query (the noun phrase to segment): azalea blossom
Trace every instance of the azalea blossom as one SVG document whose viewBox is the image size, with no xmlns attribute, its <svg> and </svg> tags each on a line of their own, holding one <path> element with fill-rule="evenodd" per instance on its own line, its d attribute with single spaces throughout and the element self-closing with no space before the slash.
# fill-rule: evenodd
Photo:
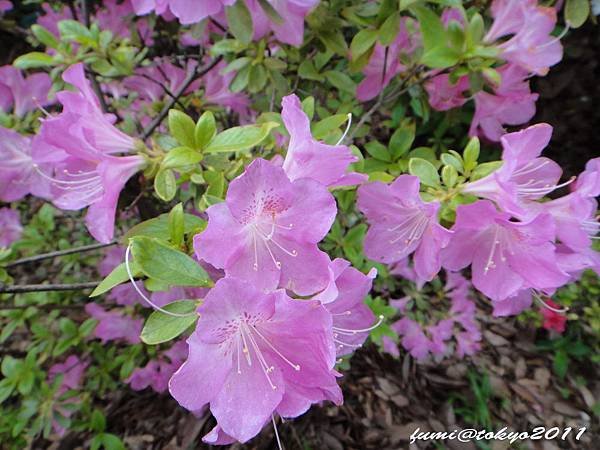
<svg viewBox="0 0 600 450">
<path fill-rule="evenodd" d="M 473 136 L 481 135 L 492 141 L 498 141 L 505 132 L 504 125 L 519 125 L 527 122 L 532 119 L 535 114 L 536 108 L 535 104 L 539 96 L 530 90 L 527 72 L 519 66 L 512 64 L 507 64 L 497 69 L 501 79 L 500 84 L 493 87 L 493 94 L 482 90 L 474 95 L 475 107 L 475 112 L 468 135 Z"/>
<path fill-rule="evenodd" d="M 282 103 L 282 117 L 284 124 L 290 135 L 289 145 L 283 165 L 284 171 L 292 181 L 303 178 L 311 178 L 329 187 L 354 185 L 366 181 L 367 175 L 354 172 L 348 173 L 348 168 L 351 163 L 358 161 L 346 145 L 329 145 L 319 142 L 312 136 L 309 119 L 302 109 L 300 101 L 297 96 L 292 94 L 283 98 Z"/>
<path fill-rule="evenodd" d="M 87 303 L 84 310 L 93 318 L 99 322 L 94 331 L 94 336 L 99 339 L 104 343 L 114 340 L 122 340 L 132 344 L 140 343 L 140 334 L 142 330 L 143 323 L 143 319 L 134 319 L 124 314 L 118 310 L 107 311 L 96 303 Z"/>
<path fill-rule="evenodd" d="M 438 111 L 444 111 L 459 107 L 466 103 L 469 100 L 463 96 L 464 92 L 469 90 L 470 84 L 467 76 L 459 77 L 455 83 L 450 83 L 450 74 L 440 74 L 435 76 L 425 83 L 424 87 L 427 92 L 429 101 L 431 107 Z"/>
<path fill-rule="evenodd" d="M 510 214 L 498 211 L 491 201 L 480 200 L 472 204 L 460 205 L 457 209 L 456 221 L 452 229 L 454 234 L 449 244 L 442 252 L 443 266 L 448 269 L 456 271 L 464 268 L 471 264 L 472 280 L 475 287 L 494 301 L 502 301 L 512 296 L 522 289 L 531 288 L 542 290 L 560 287 L 569 280 L 569 275 L 562 271 L 558 265 L 553 242 L 555 238 L 555 227 L 551 215 L 541 214 L 525 222 L 512 222 Z"/>
<path fill-rule="evenodd" d="M 539 199 L 562 186 L 558 184 L 562 173 L 560 166 L 549 158 L 540 156 L 542 151 L 549 143 L 552 133 L 552 127 L 547 124 L 537 124 L 515 133 L 504 134 L 501 139 L 503 150 L 501 167 L 484 178 L 465 184 L 462 192 L 493 200 L 503 209 L 520 217 L 528 217 L 527 203 Z"/>
<path fill-rule="evenodd" d="M 557 21 L 556 8 L 540 6 L 537 0 L 494 0 L 491 9 L 494 22 L 484 39 L 487 43 L 492 43 L 503 37 L 510 36 L 507 40 L 497 45 L 501 52 L 501 57 L 513 64 L 517 64 L 529 73 L 534 73 L 538 75 L 546 75 L 550 67 L 562 60 L 562 46 L 559 39 L 551 35 Z"/>
<path fill-rule="evenodd" d="M 169 381 L 169 391 L 183 407 L 193 411 L 198 410 L 208 403 L 220 429 L 206 436 L 207 441 L 216 442 L 221 431 L 230 437 L 243 443 L 255 436 L 275 412 L 283 417 L 295 417 L 307 411 L 311 404 L 325 400 L 341 403 L 342 399 L 334 371 L 335 357 L 331 314 L 317 301 L 291 299 L 281 290 L 269 293 L 260 292 L 251 284 L 235 278 L 225 278 L 218 281 L 198 309 L 199 317 L 196 329 L 188 340 L 189 352 L 187 360 Z"/>
<path fill-rule="evenodd" d="M 4 247 L 8 247 L 14 242 L 18 241 L 21 237 L 23 229 L 20 222 L 19 212 L 15 210 L 6 207 L 4 208 L 0 208 L 0 248 Z"/>
<path fill-rule="evenodd" d="M 367 65 L 363 68 L 363 73 L 365 77 L 358 86 L 356 93 L 357 99 L 364 102 L 375 98 L 390 82 L 396 76 L 407 69 L 401 62 L 401 56 L 412 53 L 420 41 L 419 33 L 415 31 L 416 25 L 415 21 L 410 18 L 404 17 L 401 19 L 399 31 L 395 39 L 387 48 L 377 42 Z"/>
<path fill-rule="evenodd" d="M 377 271 L 373 269 L 366 275 L 351 266 L 349 262 L 338 257 L 331 264 L 329 269 L 331 277 L 329 287 L 313 298 L 322 302 L 327 310 L 331 313 L 333 322 L 333 334 L 337 356 L 343 356 L 351 353 L 365 342 L 371 330 L 377 326 L 381 321 L 375 324 L 375 316 L 364 301 L 370 290 Z"/>
<path fill-rule="evenodd" d="M 158 15 L 165 15 L 169 17 L 169 12 L 173 14 L 178 19 L 181 24 L 187 25 L 199 22 L 208 17 L 221 13 L 224 7 L 234 4 L 237 0 L 131 0 L 136 14 L 143 15 L 147 14 L 153 11 Z"/>
<path fill-rule="evenodd" d="M 52 198 L 55 205 L 62 209 L 77 210 L 89 206 L 85 221 L 89 231 L 100 242 L 110 242 L 114 234 L 114 223 L 119 195 L 128 179 L 143 168 L 146 162 L 143 156 L 139 155 L 121 157 L 114 154 L 133 152 L 136 148 L 136 141 L 113 126 L 114 116 L 102 113 L 98 100 L 85 77 L 82 64 L 77 64 L 64 71 L 63 79 L 77 88 L 78 92 L 64 91 L 57 93 L 57 98 L 63 106 L 62 114 L 44 120 L 39 133 L 40 138 L 36 144 L 42 147 L 50 145 L 69 155 L 60 165 L 55 166 L 53 175 L 44 175 L 44 171 L 38 171 L 60 191 Z"/>
<path fill-rule="evenodd" d="M 376 261 L 390 264 L 400 261 L 414 252 L 414 270 L 418 277 L 424 280 L 431 280 L 440 271 L 440 252 L 449 242 L 451 233 L 438 223 L 437 214 L 440 206 L 438 202 L 423 202 L 419 194 L 420 182 L 418 177 L 407 175 L 400 175 L 390 186 L 380 182 L 371 183 L 361 186 L 358 191 L 358 208 L 365 215 L 370 226 L 364 241 L 364 250 L 367 257 Z"/>
<path fill-rule="evenodd" d="M 260 158 L 255 160 L 246 168 L 245 172 L 230 183 L 225 201 L 207 208 L 208 224 L 206 230 L 194 237 L 194 247 L 197 257 L 220 269 L 225 269 L 225 273 L 251 282 L 256 287 L 266 291 L 282 287 L 301 295 L 311 295 L 327 287 L 329 259 L 317 246 L 331 227 L 336 214 L 335 199 L 322 184 L 307 178 L 290 181 L 282 168 Z"/>
<path fill-rule="evenodd" d="M 532 291 L 529 289 L 523 289 L 505 299 L 496 301 L 492 301 L 493 311 L 493 317 L 501 317 L 517 315 L 530 308 L 533 300 Z"/>
<path fill-rule="evenodd" d="M 29 112 L 52 103 L 53 101 L 48 98 L 52 83 L 49 75 L 45 73 L 34 73 L 25 78 L 20 70 L 12 66 L 9 65 L 0 67 L 0 109 L 6 112 L 12 107 L 13 113 L 18 117 L 22 117 Z"/>
<path fill-rule="evenodd" d="M 156 393 L 164 393 L 168 388 L 168 384 L 169 380 L 175 372 L 182 364 L 185 360 L 187 356 L 187 345 L 185 341 L 181 340 L 176 342 L 167 350 L 163 352 L 155 359 L 151 360 L 143 367 L 139 367 L 135 369 L 127 380 L 132 389 L 139 391 L 151 387 Z"/>
</svg>

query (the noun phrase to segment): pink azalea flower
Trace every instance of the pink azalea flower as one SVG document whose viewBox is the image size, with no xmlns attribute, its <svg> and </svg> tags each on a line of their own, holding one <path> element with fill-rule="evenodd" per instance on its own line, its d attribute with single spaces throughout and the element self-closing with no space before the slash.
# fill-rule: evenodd
<svg viewBox="0 0 600 450">
<path fill-rule="evenodd" d="M 410 30 L 416 27 L 415 21 L 410 18 L 403 17 L 401 21 L 399 32 L 395 40 L 388 47 L 386 61 L 386 48 L 378 42 L 376 45 L 368 63 L 363 70 L 365 77 L 358 86 L 356 94 L 359 101 L 367 101 L 376 97 L 390 82 L 395 76 L 407 69 L 400 61 L 401 56 L 413 52 L 419 41 L 418 33 Z M 382 76 L 385 67 L 385 76 Z"/>
<path fill-rule="evenodd" d="M 50 183 L 41 175 L 40 171 L 46 172 L 51 170 L 55 163 L 66 157 L 66 153 L 49 146 L 42 148 L 35 144 L 40 140 L 36 135 L 33 140 L 33 146 L 31 139 L 12 130 L 0 127 L 0 179 L 4 182 L 0 186 L 0 200 L 7 202 L 19 200 L 30 193 L 36 196 L 48 199 L 52 197 L 52 191 Z"/>
<path fill-rule="evenodd" d="M 494 18 L 494 22 L 485 38 L 486 42 L 491 43 L 503 37 L 511 35 L 509 39 L 498 45 L 502 57 L 510 63 L 517 64 L 529 73 L 534 73 L 540 75 L 546 75 L 550 67 L 562 60 L 562 47 L 559 39 L 550 34 L 554 29 L 557 21 L 556 10 L 551 7 L 539 6 L 537 0 L 495 0 L 492 4 L 492 14 Z"/>
<path fill-rule="evenodd" d="M 407 317 L 405 317 L 391 325 L 392 329 L 402 336 L 401 343 L 402 345 L 415 359 L 420 360 L 425 359 L 429 353 L 431 347 L 431 343 L 418 323 Z"/>
<path fill-rule="evenodd" d="M 397 343 L 390 337 L 388 336 L 383 336 L 382 339 L 382 343 L 383 351 L 388 353 L 394 357 L 397 358 L 401 355 L 400 354 Z"/>
<path fill-rule="evenodd" d="M 436 110 L 443 111 L 459 107 L 466 103 L 469 100 L 463 96 L 464 92 L 469 90 L 470 86 L 468 76 L 460 77 L 455 84 L 451 84 L 449 74 L 441 74 L 435 76 L 424 85 L 426 92 L 427 90 L 430 105 Z"/>
<path fill-rule="evenodd" d="M 197 256 L 217 268 L 224 268 L 226 274 L 247 280 L 262 290 L 271 290 L 282 286 L 300 295 L 310 295 L 325 288 L 328 283 L 329 257 L 317 248 L 317 243 L 322 240 L 330 228 L 336 215 L 335 200 L 323 185 L 313 180 L 305 178 L 291 182 L 282 169 L 263 159 L 256 159 L 246 169 L 244 173 L 230 183 L 225 202 L 208 207 L 208 226 L 204 232 L 195 236 L 194 245 Z"/>
<path fill-rule="evenodd" d="M 557 332 L 561 334 L 565 332 L 566 326 L 567 318 L 564 313 L 559 313 L 548 308 L 542 308 L 541 312 L 544 319 L 542 327 L 547 330 L 552 330 Z M 556 309 L 560 307 L 556 303 L 549 299 L 544 300 L 550 307 Z"/>
<path fill-rule="evenodd" d="M 531 307 L 533 297 L 530 289 L 524 289 L 503 300 L 495 301 L 492 302 L 493 310 L 493 317 L 503 317 L 517 315 Z"/>
<path fill-rule="evenodd" d="M 440 250 L 448 244 L 451 233 L 438 223 L 437 215 L 439 208 L 439 202 L 422 202 L 419 193 L 420 182 L 417 176 L 401 175 L 390 186 L 380 182 L 371 183 L 361 186 L 358 191 L 358 206 L 370 224 L 364 243 L 365 255 L 371 259 L 388 264 L 400 261 L 414 252 L 414 271 L 420 279 L 431 280 L 440 271 Z"/>
<path fill-rule="evenodd" d="M 481 135 L 492 141 L 498 141 L 505 132 L 503 125 L 519 125 L 527 122 L 533 118 L 536 110 L 535 103 L 539 95 L 531 93 L 526 71 L 518 66 L 510 64 L 506 64 L 498 69 L 501 79 L 500 85 L 494 88 L 494 94 L 483 91 L 478 92 L 474 97 L 475 103 L 475 112 L 469 132 L 470 136 Z"/>
<path fill-rule="evenodd" d="M 589 160 L 586 164 L 585 170 L 579 175 L 575 184 L 574 185 L 574 189 L 581 195 L 587 198 L 600 196 L 600 157 Z"/>
<path fill-rule="evenodd" d="M 114 340 L 122 340 L 131 344 L 135 344 L 140 342 L 139 336 L 141 332 L 143 324 L 143 319 L 134 319 L 121 313 L 117 310 L 106 311 L 102 307 L 95 303 L 88 303 L 85 307 L 86 312 L 93 318 L 99 321 L 94 331 L 94 336 L 99 339 L 104 343 Z"/>
<path fill-rule="evenodd" d="M 59 36 L 58 23 L 59 21 L 64 20 L 74 19 L 70 8 L 61 6 L 57 11 L 48 3 L 43 3 L 42 8 L 45 14 L 37 18 L 37 23 L 42 26 L 48 30 L 56 36 Z"/>
<path fill-rule="evenodd" d="M 246 442 L 257 434 L 275 412 L 284 417 L 295 417 L 305 412 L 314 403 L 329 399 L 341 404 L 341 392 L 336 383 L 334 347 L 331 316 L 319 302 L 292 300 L 281 290 L 266 294 L 256 289 L 253 285 L 234 278 L 226 278 L 218 281 L 198 310 L 199 320 L 195 331 L 188 340 L 189 355 L 186 361 L 170 380 L 169 391 L 181 405 L 190 410 L 198 410 L 208 403 L 223 433 L 241 442 Z M 213 441 L 218 437 L 211 434 L 206 440 Z"/>
<path fill-rule="evenodd" d="M 18 211 L 8 208 L 0 208 L 0 247 L 9 247 L 14 242 L 18 241 L 21 237 L 23 229 L 20 222 L 20 217 Z"/>
<path fill-rule="evenodd" d="M 223 70 L 227 64 L 223 61 L 212 70 L 203 76 L 200 82 L 204 89 L 203 99 L 208 103 L 218 105 L 230 109 L 245 118 L 249 116 L 250 99 L 243 93 L 235 93 L 230 90 L 229 86 L 236 74 L 235 70 L 224 74 Z"/>
<path fill-rule="evenodd" d="M 458 206 L 455 224 L 453 228 L 454 234 L 449 244 L 442 252 L 443 266 L 450 270 L 460 270 L 471 264 L 472 278 L 475 287 L 494 301 L 499 301 L 509 298 L 520 290 L 527 288 L 542 290 L 560 287 L 569 280 L 569 276 L 558 267 L 554 245 L 555 231 L 554 222 L 549 214 L 541 214 L 525 222 L 512 222 L 509 214 L 498 211 L 492 203 L 486 200 L 481 200 L 471 204 Z"/>
<path fill-rule="evenodd" d="M 60 397 L 69 390 L 76 390 L 80 389 L 85 372 L 89 364 L 87 361 L 82 361 L 77 355 L 71 355 L 62 363 L 57 363 L 51 366 L 48 372 L 48 379 L 51 384 L 58 376 L 62 376 L 60 384 L 56 393 L 54 408 L 62 417 L 69 418 L 73 413 L 71 409 L 66 407 L 66 405 L 77 403 L 80 399 L 77 397 L 72 397 L 60 401 Z M 54 419 L 52 425 L 54 429 L 59 436 L 63 436 L 67 430 Z"/>
<path fill-rule="evenodd" d="M 197 23 L 208 17 L 220 14 L 226 6 L 234 4 L 236 0 L 132 0 L 133 7 L 137 15 L 144 15 L 153 11 L 159 15 L 164 15 L 169 11 L 178 19 L 181 24 L 186 25 Z"/>
<path fill-rule="evenodd" d="M 12 2 L 8 0 L 0 0 L 0 13 L 3 13 L 12 9 L 13 7 Z"/>
<path fill-rule="evenodd" d="M 61 209 L 77 210 L 89 206 L 85 222 L 90 233 L 100 242 L 109 242 L 113 239 L 116 210 L 119 195 L 128 179 L 144 167 L 145 159 L 140 155 L 120 157 L 113 154 L 134 151 L 136 146 L 135 140 L 113 126 L 114 117 L 101 111 L 98 101 L 85 77 L 82 64 L 77 64 L 64 71 L 63 79 L 78 88 L 78 92 L 66 91 L 59 92 L 57 96 L 63 107 L 63 111 L 60 115 L 43 120 L 38 146 L 53 145 L 69 155 L 60 166 L 55 167 L 55 176 L 45 176 L 60 191 L 52 201 Z"/>
<path fill-rule="evenodd" d="M 468 331 L 464 331 L 455 335 L 456 343 L 456 352 L 458 357 L 462 358 L 466 355 L 472 355 L 479 351 L 481 347 L 481 342 L 480 344 L 481 337 Z"/>
<path fill-rule="evenodd" d="M 0 67 L 0 98 L 0 108 L 6 112 L 12 106 L 14 115 L 22 117 L 29 112 L 52 103 L 48 98 L 52 83 L 48 74 L 44 73 L 35 73 L 25 78 L 20 70 L 11 65 Z M 10 93 L 10 97 L 6 96 Z"/>
<path fill-rule="evenodd" d="M 283 98 L 282 103 L 282 119 L 290 135 L 288 150 L 283 164 L 283 168 L 290 180 L 294 181 L 301 178 L 311 178 L 329 187 L 354 185 L 364 182 L 369 177 L 355 172 L 347 173 L 350 164 L 358 160 L 346 145 L 327 145 L 314 139 L 311 132 L 309 119 L 302 109 L 300 101 L 297 96 L 292 94 Z"/>
<path fill-rule="evenodd" d="M 331 278 L 329 286 L 319 294 L 313 297 L 314 300 L 320 300 L 331 314 L 333 322 L 333 334 L 337 356 L 343 356 L 351 353 L 357 348 L 363 345 L 371 330 L 380 323 L 374 325 L 375 317 L 371 309 L 363 302 L 371 289 L 373 280 L 378 272 L 374 269 L 367 275 L 350 266 L 350 262 L 337 257 L 330 265 L 330 274 Z"/>
<path fill-rule="evenodd" d="M 295 46 L 301 46 L 304 36 L 304 19 L 308 14 L 319 2 L 319 0 L 267 0 L 270 4 L 277 12 L 282 19 L 282 23 L 276 23 L 271 20 L 257 0 L 245 0 L 248 8 L 252 17 L 254 33 L 254 39 L 257 40 L 262 38 L 272 31 L 278 41 Z"/>
<path fill-rule="evenodd" d="M 188 346 L 184 340 L 176 342 L 169 350 L 162 353 L 157 359 L 149 361 L 143 368 L 136 368 L 131 375 L 126 381 L 130 384 L 131 388 L 138 391 L 151 387 L 155 392 L 162 393 L 167 390 L 169 380 L 186 359 Z"/>
<path fill-rule="evenodd" d="M 419 291 L 426 282 L 426 280 L 420 279 L 418 275 L 416 274 L 414 266 L 408 256 L 399 261 L 391 264 L 389 267 L 390 274 L 395 276 L 399 276 L 413 282 L 416 286 Z"/>
<path fill-rule="evenodd" d="M 503 149 L 502 160 L 503 164 L 500 168 L 484 178 L 465 184 L 463 192 L 495 201 L 499 205 L 505 210 L 521 217 L 529 216 L 526 203 L 539 199 L 562 186 L 557 184 L 563 171 L 558 164 L 548 158 L 540 156 L 543 149 L 547 146 L 552 134 L 552 127 L 547 124 L 537 124 L 520 131 L 504 135 L 501 139 Z"/>
</svg>

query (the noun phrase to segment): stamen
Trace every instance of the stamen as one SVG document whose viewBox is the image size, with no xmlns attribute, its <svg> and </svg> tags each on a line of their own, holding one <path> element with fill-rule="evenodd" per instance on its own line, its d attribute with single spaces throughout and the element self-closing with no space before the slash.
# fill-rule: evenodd
<svg viewBox="0 0 600 450">
<path fill-rule="evenodd" d="M 254 325 L 250 324 L 249 323 L 250 328 L 256 332 L 258 336 L 262 338 L 265 343 L 278 355 L 288 364 L 297 371 L 301 370 L 300 369 L 300 365 L 296 364 L 292 362 L 283 355 L 280 351 L 276 349 L 270 341 L 264 336 L 258 330 Z"/>
<path fill-rule="evenodd" d="M 347 114 L 348 122 L 346 128 L 343 134 L 336 144 L 336 145 L 340 145 L 342 143 L 349 131 L 352 123 L 352 114 L 350 113 Z"/>
<path fill-rule="evenodd" d="M 49 118 L 53 116 L 41 105 L 41 104 L 35 96 L 31 98 L 32 99 L 38 109 L 40 109 L 45 116 Z"/>
<path fill-rule="evenodd" d="M 278 450 L 283 450 L 283 448 L 280 439 L 276 423 L 274 417 L 273 413 L 272 416 L 272 421 L 274 429 L 274 431 L 278 447 Z"/>
<path fill-rule="evenodd" d="M 499 231 L 499 227 L 497 226 L 496 225 L 495 229 L 493 241 L 489 256 L 484 269 L 484 275 L 486 275 L 490 269 L 492 269 L 496 267 L 495 263 L 493 258 L 494 258 L 496 247 L 500 244 L 500 240 L 498 238 Z"/>
<path fill-rule="evenodd" d="M 248 337 L 257 356 L 260 364 L 267 379 L 272 389 L 274 390 L 278 389 L 276 385 L 274 385 L 269 375 L 269 373 L 273 371 L 274 367 L 268 365 L 259 347 L 254 339 L 251 332 L 248 329 Z M 247 326 L 245 325 L 252 326 L 248 324 L 243 324 L 242 327 Z"/>
<path fill-rule="evenodd" d="M 544 160 L 541 164 L 537 165 L 535 165 L 535 160 L 532 160 L 519 169 L 513 172 L 513 176 L 517 175 L 520 176 L 533 172 L 543 167 L 548 164 L 549 164 L 550 160 Z"/>
<path fill-rule="evenodd" d="M 406 238 L 403 244 L 408 245 L 417 240 L 421 238 L 425 230 L 428 220 L 427 216 L 424 214 L 409 228 L 402 231 L 399 236 L 394 239 L 389 241 L 391 245 L 401 240 L 402 240 L 405 235 L 408 234 L 407 240 Z"/>
<path fill-rule="evenodd" d="M 359 333 L 372 331 L 374 329 L 381 325 L 385 317 L 383 315 L 379 315 L 378 317 L 378 321 L 373 325 L 367 328 L 354 330 L 341 328 L 337 327 L 332 327 L 333 329 L 334 330 L 340 334 L 345 335 L 354 335 Z M 335 333 L 334 336 L 335 338 Z"/>
<path fill-rule="evenodd" d="M 570 29 L 570 24 L 566 21 L 566 26 L 560 34 L 552 40 L 544 44 L 537 46 L 536 49 L 542 49 L 547 47 L 562 39 L 567 33 Z"/>
<path fill-rule="evenodd" d="M 53 183 L 58 185 L 73 186 L 83 186 L 92 182 L 101 180 L 101 177 L 98 175 L 85 179 L 68 181 L 69 180 L 61 180 L 50 176 L 40 170 L 38 164 L 33 164 L 32 166 L 37 173 L 44 178 Z"/>
<path fill-rule="evenodd" d="M 331 316 L 344 316 L 351 315 L 353 311 L 349 310 L 341 313 L 331 313 Z"/>
<path fill-rule="evenodd" d="M 358 348 L 362 346 L 361 344 L 350 344 L 342 341 L 338 339 L 334 338 L 334 342 L 340 344 L 338 347 L 340 349 L 344 347 L 345 346 L 353 348 Z"/>
<path fill-rule="evenodd" d="M 129 280 L 138 294 L 154 309 L 159 311 L 167 315 L 174 317 L 189 317 L 197 314 L 196 312 L 186 313 L 187 314 L 174 313 L 166 310 L 153 303 L 150 299 L 146 297 L 144 293 L 139 289 L 136 283 L 132 274 L 129 262 L 129 256 L 131 247 L 131 243 L 127 247 L 125 255 L 125 265 Z"/>
<path fill-rule="evenodd" d="M 401 222 L 392 228 L 389 228 L 386 230 L 392 232 L 397 230 L 407 223 L 409 222 L 420 214 L 422 212 L 417 210 L 407 216 L 406 219 Z"/>
<path fill-rule="evenodd" d="M 566 186 L 570 184 L 577 178 L 573 176 L 567 181 L 561 184 L 555 185 L 547 185 L 543 187 L 537 188 L 525 188 L 521 187 L 522 185 L 518 187 L 518 192 L 521 194 L 540 194 L 544 195 L 549 193 L 555 190 Z M 524 185 L 530 184 L 531 180 L 526 184 Z"/>
<path fill-rule="evenodd" d="M 568 312 L 569 308 L 567 307 L 559 309 L 553 307 L 547 304 L 542 298 L 539 294 L 539 293 L 534 290 L 532 290 L 533 297 L 544 307 L 549 310 L 559 314 L 564 314 Z"/>
</svg>

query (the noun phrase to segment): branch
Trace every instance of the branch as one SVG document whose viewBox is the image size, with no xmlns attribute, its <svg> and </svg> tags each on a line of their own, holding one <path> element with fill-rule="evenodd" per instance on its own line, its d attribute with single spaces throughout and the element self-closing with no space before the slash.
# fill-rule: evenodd
<svg viewBox="0 0 600 450">
<path fill-rule="evenodd" d="M 163 108 L 159 114 L 146 128 L 143 132 L 141 138 L 142 140 L 146 140 L 162 122 L 178 100 L 194 81 L 198 78 L 203 76 L 211 70 L 224 58 L 220 55 L 210 63 L 207 67 L 200 71 L 199 70 L 199 66 L 196 66 L 193 71 L 190 72 L 178 90 L 173 95 L 173 96 Z"/>
<path fill-rule="evenodd" d="M 35 292 L 60 291 L 69 291 L 91 289 L 97 287 L 100 283 L 98 280 L 93 282 L 89 282 L 66 284 L 44 284 L 22 285 L 0 286 L 0 294 L 6 293 L 10 293 L 14 294 L 18 293 Z"/>
<path fill-rule="evenodd" d="M 61 250 L 19 259 L 11 262 L 4 266 L 5 268 L 9 268 L 20 265 L 52 258 L 66 255 L 70 254 L 86 252 L 102 248 L 111 246 L 116 244 L 118 242 L 112 242 L 107 244 L 94 244 L 71 248 L 69 249 Z"/>
</svg>

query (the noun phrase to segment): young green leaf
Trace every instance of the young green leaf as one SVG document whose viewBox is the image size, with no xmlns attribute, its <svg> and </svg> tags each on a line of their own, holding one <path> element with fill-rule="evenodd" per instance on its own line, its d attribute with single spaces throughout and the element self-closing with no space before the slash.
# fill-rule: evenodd
<svg viewBox="0 0 600 450">
<path fill-rule="evenodd" d="M 352 40 L 350 47 L 352 58 L 353 60 L 357 59 L 371 49 L 375 44 L 379 36 L 379 31 L 370 29 L 363 29 L 356 34 Z"/>
<path fill-rule="evenodd" d="M 171 169 L 161 169 L 157 174 L 154 180 L 154 188 L 157 195 L 160 199 L 167 202 L 172 200 L 175 195 L 177 190 L 177 186 L 175 176 Z"/>
<path fill-rule="evenodd" d="M 90 297 L 95 297 L 100 295 L 110 290 L 114 287 L 125 282 L 129 281 L 129 276 L 127 272 L 125 264 L 121 263 L 113 269 L 107 277 L 105 277 L 102 281 L 94 290 L 90 295 Z M 136 276 L 140 274 L 140 269 L 135 262 L 130 262 L 130 268 L 133 276 Z"/>
<path fill-rule="evenodd" d="M 181 203 L 176 204 L 168 214 L 169 224 L 169 230 L 170 240 L 175 246 L 179 247 L 183 244 L 185 230 L 184 227 L 184 216 L 183 207 Z"/>
<path fill-rule="evenodd" d="M 232 6 L 226 7 L 226 12 L 228 27 L 228 29 L 236 39 L 245 44 L 250 44 L 253 36 L 253 27 L 252 18 L 245 2 L 239 1 L 233 4 Z"/>
<path fill-rule="evenodd" d="M 590 14 L 590 0 L 567 0 L 565 8 L 565 18 L 568 25 L 573 28 L 578 28 L 583 25 L 586 21 Z"/>
<path fill-rule="evenodd" d="M 205 153 L 212 153 L 233 152 L 237 151 L 248 150 L 261 143 L 269 134 L 272 129 L 279 125 L 274 122 L 267 122 L 261 125 L 255 125 L 241 126 L 228 129 L 216 135 L 211 141 L 205 149 Z"/>
<path fill-rule="evenodd" d="M 430 162 L 424 159 L 418 158 L 411 158 L 409 162 L 409 170 L 410 174 L 419 177 L 421 183 L 427 186 L 436 187 L 440 186 L 440 178 L 437 170 L 434 165 Z"/>
<path fill-rule="evenodd" d="M 188 115 L 180 111 L 171 108 L 168 115 L 168 124 L 170 133 L 181 145 L 186 147 L 195 148 L 194 132 L 195 128 L 195 123 Z"/>
<path fill-rule="evenodd" d="M 211 111 L 205 111 L 200 117 L 196 123 L 194 132 L 195 148 L 200 149 L 200 150 L 204 149 L 213 138 L 217 132 L 216 125 L 215 117 Z"/>
<path fill-rule="evenodd" d="M 196 164 L 202 160 L 202 154 L 198 151 L 188 147 L 178 147 L 169 151 L 166 155 L 161 165 L 161 169 L 169 169 L 191 165 Z"/>
<path fill-rule="evenodd" d="M 20 56 L 13 61 L 13 66 L 23 70 L 37 68 L 52 66 L 55 64 L 54 58 L 50 55 L 44 53 L 38 52 L 31 52 Z"/>
</svg>

